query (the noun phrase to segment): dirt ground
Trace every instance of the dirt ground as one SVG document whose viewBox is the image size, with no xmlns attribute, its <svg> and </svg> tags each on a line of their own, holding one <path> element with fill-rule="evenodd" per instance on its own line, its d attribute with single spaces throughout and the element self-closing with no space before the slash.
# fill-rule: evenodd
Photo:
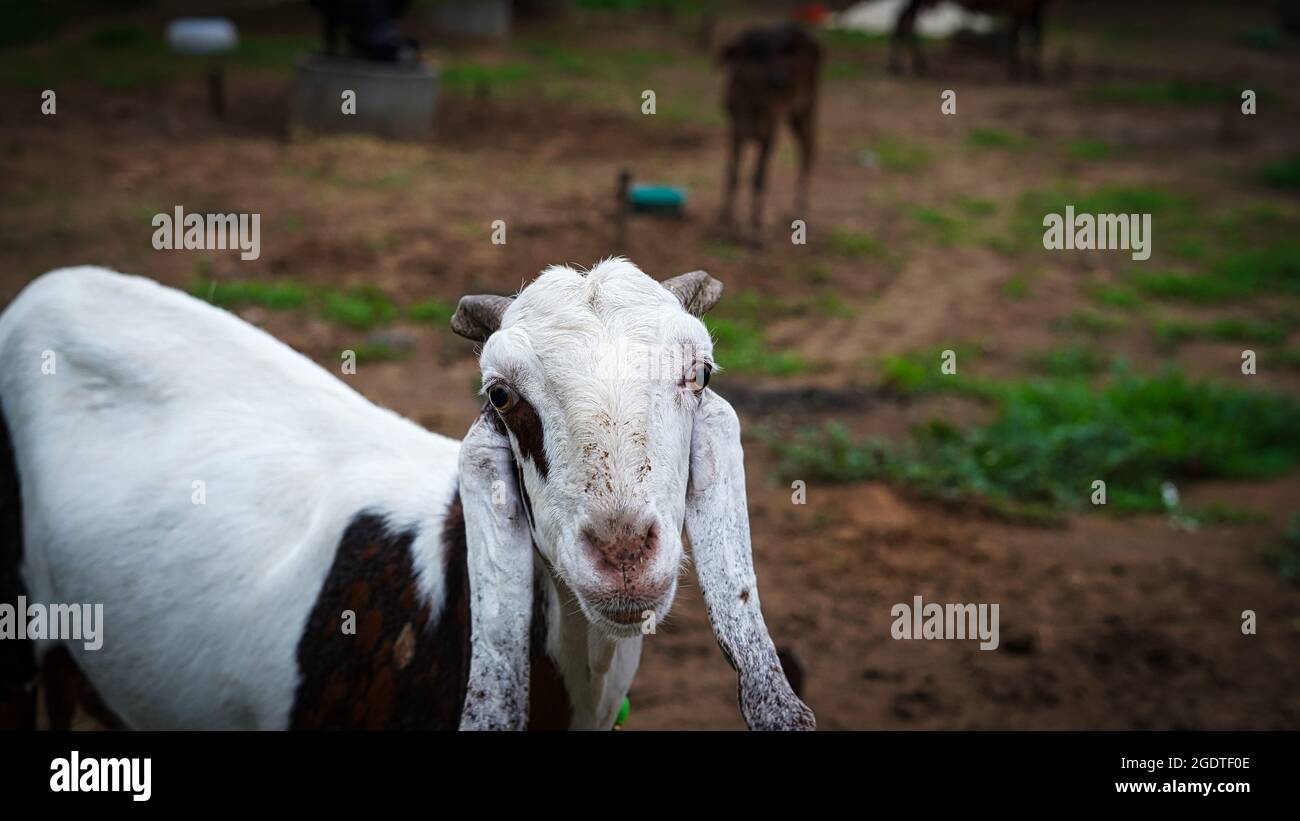
<svg viewBox="0 0 1300 821">
<path fill-rule="evenodd" d="M 726 132 L 717 103 L 722 75 L 692 43 L 690 20 L 592 15 L 565 29 L 525 29 L 509 44 L 469 46 L 434 43 L 433 54 L 453 63 L 508 64 L 531 42 L 583 43 L 589 49 L 656 51 L 673 59 L 624 65 L 615 83 L 573 72 L 555 83 L 444 96 L 437 137 L 426 144 L 289 135 L 285 119 L 286 73 L 242 68 L 229 73 L 230 116 L 215 122 L 196 77 L 110 92 L 86 82 L 58 88 L 58 116 L 40 117 L 34 91 L 1 81 L 0 305 L 51 267 L 94 262 L 187 288 L 199 277 L 381 288 L 401 304 L 474 292 L 512 292 L 550 263 L 589 264 L 619 252 L 658 278 L 704 267 L 735 293 L 750 291 L 791 303 L 812 294 L 834 294 L 849 310 L 832 316 L 786 311 L 763 327 L 771 349 L 799 352 L 813 367 L 789 377 L 723 373 L 714 386 L 734 399 L 747 430 L 792 428 L 837 419 L 857 433 L 896 438 L 934 413 L 964 412 L 947 400 L 915 401 L 871 390 L 875 357 L 978 343 L 982 374 L 1019 375 L 1026 354 L 1059 342 L 1058 323 L 1085 303 L 1085 283 L 1115 275 L 1129 260 L 1103 254 L 1007 253 L 990 244 L 935 242 L 908 214 L 976 197 L 1011 209 L 1019 193 L 1061 179 L 1085 189 L 1107 184 L 1167 185 L 1222 207 L 1267 201 L 1295 217 L 1295 195 L 1260 189 L 1252 170 L 1296 147 L 1300 57 L 1238 46 L 1230 32 L 1269 16 L 1264 2 L 1231 14 L 1214 4 L 1095 4 L 1063 8 L 1048 36 L 1046 84 L 1011 84 L 1000 62 L 931 43 L 932 77 L 891 77 L 879 46 L 833 50 L 823 86 L 808 245 L 788 242 L 795 155 L 784 136 L 773 167 L 765 244 L 755 249 L 717 234 L 711 219 L 719 201 Z M 1300 475 L 1267 481 L 1201 483 L 1182 490 L 1190 501 L 1245 506 L 1262 514 L 1257 521 L 1184 532 L 1160 516 L 1071 515 L 1051 528 L 1003 522 L 971 508 L 938 504 L 886 483 L 809 484 L 806 505 L 792 505 L 789 486 L 774 479 L 773 454 L 756 435 L 745 442 L 755 558 L 766 620 L 777 644 L 794 649 L 807 669 L 807 700 L 823 729 L 1300 728 L 1300 594 L 1261 558 L 1300 504 Z M 715 645 L 693 577 L 687 576 L 669 622 L 646 642 L 628 729 L 741 728 L 733 674 Z M 350 382 L 367 397 L 443 433 L 461 434 L 476 412 L 474 347 L 441 327 L 401 319 L 389 329 L 411 347 L 400 361 L 363 363 Z M 262 258 L 242 263 L 233 252 L 155 252 L 149 218 L 180 203 L 188 210 L 262 213 Z M 1241 78 L 1273 90 L 1244 124 L 1225 106 L 1136 106 L 1091 101 L 1080 91 L 1099 83 Z M 932 602 L 998 602 L 1002 647 L 987 653 L 971 642 L 895 641 L 890 607 L 918 595 Z M 1137 326 L 1118 331 L 1106 344 L 1142 368 L 1171 362 L 1198 379 L 1227 381 L 1239 364 L 1240 343 L 1199 341 L 1164 352 Z M 365 335 L 304 312 L 246 307 L 239 312 L 331 369 Z M 625 166 L 639 179 L 687 185 L 692 196 L 684 220 L 636 219 L 620 244 L 610 219 L 616 173 Z M 313 30 L 298 11 L 250 9 L 236 16 L 245 31 Z M 923 169 L 886 168 L 865 152 L 887 138 L 925 149 Z M 1022 150 L 981 150 L 966 138 L 980 128 L 1022 135 L 1033 144 Z M 882 240 L 886 253 L 854 256 L 838 250 L 831 236 L 849 229 Z M 1260 389 L 1300 394 L 1300 370 L 1266 369 L 1253 378 Z M 1122 147 L 1103 162 L 1079 159 L 1059 147 L 1084 138 Z M 661 116 L 640 114 L 641 88 L 657 90 Z M 959 96 L 956 116 L 940 114 L 940 93 L 952 87 Z M 762 14 L 752 11 L 722 20 L 720 37 Z M 492 245 L 490 224 L 506 220 L 508 243 Z M 1258 635 L 1242 635 L 1243 610 L 1258 614 Z M 1008 281 L 1032 281 L 1027 293 L 1009 300 Z"/>
</svg>

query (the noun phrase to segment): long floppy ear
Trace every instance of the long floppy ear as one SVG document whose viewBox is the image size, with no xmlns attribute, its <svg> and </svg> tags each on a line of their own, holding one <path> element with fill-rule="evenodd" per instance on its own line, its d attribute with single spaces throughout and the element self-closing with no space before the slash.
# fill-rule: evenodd
<svg viewBox="0 0 1300 821">
<path fill-rule="evenodd" d="M 498 295 L 465 295 L 459 301 L 456 310 L 451 320 L 451 326 L 454 332 L 464 337 L 477 341 L 486 341 L 489 336 L 499 328 L 505 311 L 512 302 L 512 298 Z"/>
<path fill-rule="evenodd" d="M 685 310 L 697 317 L 702 316 L 720 300 L 724 289 L 724 284 L 701 269 L 665 280 L 661 284 L 678 298 Z"/>
<path fill-rule="evenodd" d="M 460 493 L 465 523 L 471 603 L 471 656 L 468 686 L 459 729 L 525 730 L 528 722 L 529 645 L 533 589 L 533 555 L 531 535 L 515 477 L 513 455 L 509 440 L 484 409 L 463 440 L 459 460 Z"/>
<path fill-rule="evenodd" d="M 685 523 L 710 623 L 725 657 L 737 672 L 740 710 L 750 730 L 815 730 L 815 714 L 793 693 L 763 620 L 753 567 L 739 422 L 733 408 L 715 392 L 707 389 L 694 421 Z"/>
</svg>

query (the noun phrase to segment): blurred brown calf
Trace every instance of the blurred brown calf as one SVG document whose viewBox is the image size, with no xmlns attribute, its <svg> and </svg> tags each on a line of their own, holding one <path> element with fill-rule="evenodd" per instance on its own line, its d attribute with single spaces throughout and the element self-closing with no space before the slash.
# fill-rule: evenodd
<svg viewBox="0 0 1300 821">
<path fill-rule="evenodd" d="M 814 133 L 819 67 L 823 51 L 815 38 L 794 23 L 777 26 L 753 28 L 744 32 L 723 49 L 719 60 L 731 70 L 725 96 L 725 106 L 730 124 L 730 141 L 725 180 L 725 196 L 719 220 L 726 226 L 733 225 L 735 196 L 738 182 L 740 155 L 747 142 L 757 143 L 758 153 L 752 179 L 751 227 L 757 240 L 761 224 L 766 171 L 779 121 L 786 119 L 798 144 L 800 166 L 795 205 L 796 215 L 806 214 L 809 176 L 814 157 Z"/>
</svg>

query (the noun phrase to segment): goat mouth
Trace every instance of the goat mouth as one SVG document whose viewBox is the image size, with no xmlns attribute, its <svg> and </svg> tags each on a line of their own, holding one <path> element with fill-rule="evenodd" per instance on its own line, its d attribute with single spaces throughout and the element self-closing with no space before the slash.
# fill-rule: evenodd
<svg viewBox="0 0 1300 821">
<path fill-rule="evenodd" d="M 663 600 L 630 603 L 626 602 L 614 603 L 591 603 L 589 607 L 589 615 L 592 621 L 619 635 L 629 635 L 640 634 L 647 624 L 653 626 L 661 617 L 664 607 Z"/>
<path fill-rule="evenodd" d="M 654 608 L 646 608 L 644 609 L 616 610 L 602 610 L 601 615 L 611 621 L 621 625 L 627 625 L 638 624 L 650 616 L 646 614 L 653 614 Z"/>
</svg>

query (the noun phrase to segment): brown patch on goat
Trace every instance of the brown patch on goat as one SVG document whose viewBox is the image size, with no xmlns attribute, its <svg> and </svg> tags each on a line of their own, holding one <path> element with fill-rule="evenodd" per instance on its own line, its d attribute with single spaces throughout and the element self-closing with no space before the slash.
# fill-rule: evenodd
<svg viewBox="0 0 1300 821">
<path fill-rule="evenodd" d="M 547 479 L 549 472 L 549 465 L 546 457 L 542 424 L 534 407 L 525 399 L 518 397 L 514 406 L 504 413 L 497 413 L 491 409 L 490 405 L 485 405 L 485 412 L 491 413 L 513 436 L 522 457 L 532 461 L 542 479 Z M 502 428 L 498 427 L 498 432 L 504 432 Z"/>
<path fill-rule="evenodd" d="M 547 650 L 549 598 L 544 580 L 539 575 L 534 581 L 533 611 L 530 633 L 529 731 L 555 731 L 566 730 L 571 726 L 573 713 L 571 700 L 561 673 Z"/>
<path fill-rule="evenodd" d="M 104 702 L 67 647 L 57 646 L 47 652 L 41 664 L 41 685 L 44 692 L 46 713 L 50 730 L 65 731 L 71 729 L 79 706 L 95 720 L 106 729 L 125 729 L 124 723 Z"/>
<path fill-rule="evenodd" d="M 369 511 L 358 514 L 344 532 L 330 570 L 313 609 L 297 651 L 300 679 L 289 723 L 294 729 L 457 729 L 468 683 L 470 648 L 470 613 L 467 557 L 462 510 L 458 493 L 448 506 L 442 534 L 443 545 L 444 607 L 436 618 L 418 590 L 411 549 L 417 531 L 392 532 L 381 515 Z M 357 618 L 357 635 L 346 635 L 342 629 L 342 613 L 353 609 Z"/>
<path fill-rule="evenodd" d="M 23 534 L 20 484 L 6 421 L 0 414 L 0 602 L 17 603 L 20 596 L 26 597 L 27 591 L 20 572 L 23 555 Z M 36 668 L 35 645 L 30 639 L 10 639 L 0 641 L 0 730 L 36 729 Z"/>
</svg>

